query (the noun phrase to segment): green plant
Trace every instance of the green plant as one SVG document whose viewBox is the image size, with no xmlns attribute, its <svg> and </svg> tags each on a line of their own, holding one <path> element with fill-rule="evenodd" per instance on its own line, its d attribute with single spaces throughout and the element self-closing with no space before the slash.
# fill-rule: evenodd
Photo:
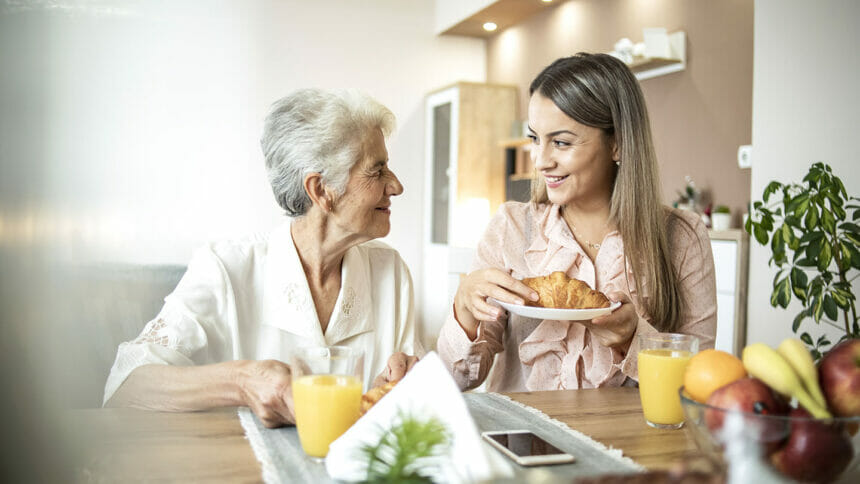
<svg viewBox="0 0 860 484">
<path fill-rule="evenodd" d="M 410 415 L 400 414 L 397 422 L 390 430 L 383 432 L 378 442 L 374 445 L 366 445 L 360 450 L 368 462 L 366 483 L 423 483 L 432 482 L 432 477 L 437 471 L 438 457 L 446 453 L 449 449 L 451 437 L 445 425 L 435 418 L 420 419 Z"/>
<path fill-rule="evenodd" d="M 800 184 L 796 183 L 783 184 L 776 181 L 770 182 L 764 190 L 761 201 L 755 201 L 752 206 L 753 210 L 744 227 L 762 245 L 770 244 L 772 255 L 768 263 L 779 268 L 773 282 L 773 290 L 770 300 L 772 306 L 786 308 L 794 295 L 804 307 L 794 318 L 792 329 L 796 334 L 805 318 L 812 318 L 817 325 L 825 318 L 845 330 L 839 341 L 860 336 L 852 282 L 860 273 L 860 227 L 855 222 L 860 216 L 860 199 L 848 195 L 843 183 L 826 164 L 818 162 L 812 165 Z M 824 334 L 814 340 L 806 331 L 800 337 L 810 347 L 817 360 L 830 342 Z M 841 311 L 844 324 L 837 322 Z"/>
<path fill-rule="evenodd" d="M 725 205 L 718 205 L 714 208 L 713 213 L 722 213 L 729 214 L 730 212 L 730 208 Z"/>
</svg>

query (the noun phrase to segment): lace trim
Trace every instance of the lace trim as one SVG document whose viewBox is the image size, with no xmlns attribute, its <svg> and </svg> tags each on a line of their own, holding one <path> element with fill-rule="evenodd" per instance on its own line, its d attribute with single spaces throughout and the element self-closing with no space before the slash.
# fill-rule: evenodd
<svg viewBox="0 0 860 484">
<path fill-rule="evenodd" d="M 167 329 L 167 325 L 163 318 L 160 317 L 155 320 L 149 322 L 142 333 L 137 338 L 130 343 L 135 344 L 155 344 L 170 348 L 168 334 L 166 334 Z"/>
</svg>

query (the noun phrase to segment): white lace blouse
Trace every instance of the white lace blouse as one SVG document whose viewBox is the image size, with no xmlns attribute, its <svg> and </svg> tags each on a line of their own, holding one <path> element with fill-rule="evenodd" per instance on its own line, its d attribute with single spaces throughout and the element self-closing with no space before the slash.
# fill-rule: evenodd
<svg viewBox="0 0 860 484">
<path fill-rule="evenodd" d="M 135 340 L 120 344 L 114 364 L 106 382 L 104 401 L 109 399 L 135 368 L 146 364 L 197 365 L 240 359 L 275 359 L 287 362 L 293 350 L 300 347 L 342 345 L 364 349 L 364 388 L 384 369 L 391 354 L 400 350 L 410 355 L 422 352 L 415 336 L 412 281 L 407 267 L 397 251 L 378 241 L 361 244 L 348 250 L 343 260 L 341 288 L 326 331 L 322 332 L 306 279 L 290 233 L 290 223 L 286 221 L 268 234 L 242 240 L 209 244 L 195 251 L 186 273 L 174 291 L 166 299 L 162 309 Z"/>
</svg>

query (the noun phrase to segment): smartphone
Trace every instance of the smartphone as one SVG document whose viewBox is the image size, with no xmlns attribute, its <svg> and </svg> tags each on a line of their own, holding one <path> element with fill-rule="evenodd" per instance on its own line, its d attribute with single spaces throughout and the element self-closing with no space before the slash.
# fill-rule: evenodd
<svg viewBox="0 0 860 484">
<path fill-rule="evenodd" d="M 527 466 L 568 463 L 576 461 L 574 456 L 559 449 L 537 435 L 527 430 L 510 430 L 508 431 L 491 431 L 482 433 L 482 437 L 500 451 L 520 465 Z"/>
</svg>

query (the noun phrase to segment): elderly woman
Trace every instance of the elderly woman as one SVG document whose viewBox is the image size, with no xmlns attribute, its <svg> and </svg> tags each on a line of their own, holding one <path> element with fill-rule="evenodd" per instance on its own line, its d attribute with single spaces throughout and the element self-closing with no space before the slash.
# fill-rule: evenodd
<svg viewBox="0 0 860 484">
<path fill-rule="evenodd" d="M 478 247 L 474 270 L 462 280 L 455 297 L 454 307 L 439 336 L 438 351 L 463 389 L 474 387 L 487 380 L 490 391 L 554 390 L 630 385 L 638 381 L 636 335 L 658 332 L 678 332 L 698 336 L 702 348 L 713 347 L 716 327 L 716 297 L 714 268 L 707 230 L 697 216 L 662 205 L 661 188 L 644 97 L 633 74 L 621 61 L 605 54 L 580 54 L 555 61 L 538 75 L 531 84 L 528 117 L 531 154 L 539 175 L 534 183 L 531 203 L 505 203 L 494 217 Z M 486 298 L 519 304 L 539 296 L 520 279 L 550 274 L 556 270 L 582 280 L 622 305 L 610 314 L 583 322 L 540 320 L 506 315 Z"/>
<path fill-rule="evenodd" d="M 123 406 L 172 411 L 190 411 L 222 406 L 248 406 L 270 428 L 293 422 L 289 357 L 299 347 L 341 345 L 364 350 L 364 388 L 402 377 L 421 352 L 415 337 L 412 282 L 409 271 L 397 251 L 380 242 L 368 242 L 388 234 L 390 228 L 391 198 L 404 192 L 401 184 L 390 168 L 385 141 L 393 128 L 394 116 L 388 109 L 367 96 L 353 92 L 332 93 L 307 88 L 277 101 L 266 121 L 262 141 L 269 180 L 277 202 L 291 217 L 268 234 L 208 245 L 196 251 L 181 282 L 166 299 L 162 311 L 146 325 L 138 339 L 121 344 L 105 387 L 105 406 Z"/>
</svg>

